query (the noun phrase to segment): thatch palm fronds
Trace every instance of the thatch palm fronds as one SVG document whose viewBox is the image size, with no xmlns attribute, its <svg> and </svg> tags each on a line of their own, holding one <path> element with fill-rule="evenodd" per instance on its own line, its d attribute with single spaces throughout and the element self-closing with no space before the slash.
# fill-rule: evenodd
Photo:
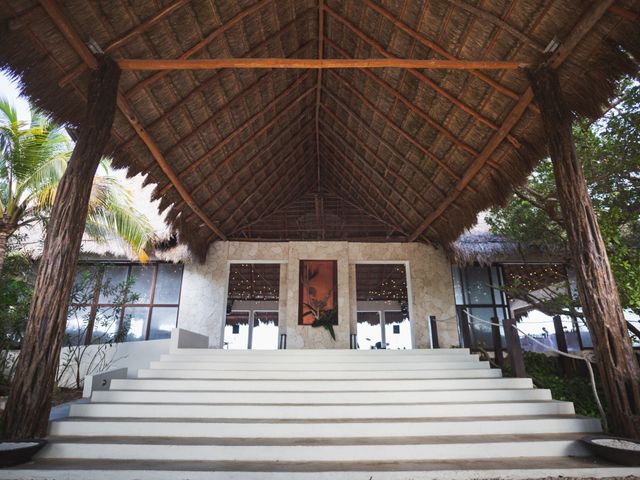
<svg viewBox="0 0 640 480">
<path fill-rule="evenodd" d="M 30 120 L 20 121 L 14 106 L 4 99 L 0 99 L 0 271 L 2 266 L 7 246 L 7 241 L 19 228 L 39 223 L 46 227 L 48 216 L 59 184 L 71 154 L 72 146 L 62 127 L 37 110 L 30 111 Z M 110 159 L 103 159 L 99 170 L 94 179 L 85 232 L 92 239 L 102 242 L 118 239 L 138 254 L 143 261 L 146 257 L 145 249 L 154 236 L 153 229 L 148 219 L 135 208 L 131 192 L 110 174 Z"/>
</svg>

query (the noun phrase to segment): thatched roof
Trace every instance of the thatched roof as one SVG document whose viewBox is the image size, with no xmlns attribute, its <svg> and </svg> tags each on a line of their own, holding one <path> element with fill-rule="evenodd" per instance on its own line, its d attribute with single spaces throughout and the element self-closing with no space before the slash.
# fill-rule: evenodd
<svg viewBox="0 0 640 480">
<path fill-rule="evenodd" d="M 474 222 L 477 212 L 506 200 L 514 184 L 522 183 L 536 162 L 545 155 L 543 132 L 525 72 L 517 69 L 489 70 L 370 68 L 366 69 L 236 69 L 156 71 L 126 70 L 121 78 L 119 110 L 114 123 L 111 147 L 115 165 L 128 167 L 131 174 L 146 173 L 169 220 L 195 253 L 202 255 L 210 242 L 220 239 L 252 239 L 245 228 L 311 192 L 328 191 L 393 226 L 390 237 L 447 244 Z M 382 58 L 509 61 L 534 65 L 548 58 L 544 47 L 560 43 L 549 63 L 558 69 L 569 106 L 580 115 L 598 116 L 621 75 L 636 71 L 640 40 L 638 0 L 521 0 L 509 2 L 486 0 L 383 1 L 379 0 L 186 0 L 170 1 L 0 0 L 0 63 L 22 77 L 27 94 L 62 121 L 78 125 L 83 115 L 88 77 L 84 41 L 118 59 L 150 59 L 258 57 L 322 58 Z M 50 12 L 59 7 L 64 24 Z"/>
<path fill-rule="evenodd" d="M 533 241 L 524 243 L 516 241 L 506 237 L 489 233 L 468 233 L 463 235 L 446 247 L 446 252 L 452 263 L 462 267 L 477 263 L 484 266 L 500 263 L 530 264 L 534 263 L 557 263 L 564 264 L 568 262 L 570 258 L 569 252 L 563 246 L 553 245 Z"/>
</svg>

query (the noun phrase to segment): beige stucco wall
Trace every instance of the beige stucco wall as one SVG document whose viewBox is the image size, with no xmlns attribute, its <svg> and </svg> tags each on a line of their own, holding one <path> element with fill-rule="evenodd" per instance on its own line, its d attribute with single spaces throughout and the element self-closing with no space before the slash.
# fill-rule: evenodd
<svg viewBox="0 0 640 480">
<path fill-rule="evenodd" d="M 355 263 L 397 262 L 405 264 L 408 273 L 409 305 L 414 349 L 429 347 L 428 317 L 433 314 L 439 319 L 452 319 L 455 311 L 450 265 L 442 251 L 426 245 L 414 243 L 285 242 L 278 243 L 238 242 L 216 242 L 211 246 L 205 264 L 189 263 L 185 265 L 178 327 L 209 335 L 211 347 L 222 347 L 226 301 L 226 295 L 229 267 L 230 263 L 272 262 L 281 264 L 280 283 L 280 332 L 287 334 L 287 348 L 349 348 L 349 337 L 351 332 L 355 333 Z M 338 306 L 339 324 L 336 328 L 336 342 L 332 340 L 326 330 L 298 325 L 299 261 L 304 260 L 338 260 Z M 458 345 L 455 322 L 439 323 L 439 337 L 441 346 Z"/>
</svg>

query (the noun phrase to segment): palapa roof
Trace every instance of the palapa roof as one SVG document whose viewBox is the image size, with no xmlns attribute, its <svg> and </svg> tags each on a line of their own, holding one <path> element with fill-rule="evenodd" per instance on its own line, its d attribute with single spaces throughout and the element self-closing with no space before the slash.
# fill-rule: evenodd
<svg viewBox="0 0 640 480">
<path fill-rule="evenodd" d="M 210 242 L 221 239 L 252 240 L 251 224 L 268 222 L 269 216 L 310 194 L 322 192 L 350 203 L 386 225 L 383 236 L 374 228 L 364 236 L 448 244 L 475 221 L 477 212 L 506 200 L 513 185 L 523 182 L 535 163 L 545 154 L 543 131 L 525 71 L 517 68 L 483 69 L 434 68 L 288 69 L 241 68 L 149 71 L 129 64 L 121 79 L 119 105 L 114 123 L 111 148 L 115 166 L 128 167 L 131 174 L 144 173 L 157 187 L 155 193 L 181 240 L 202 257 Z M 621 75 L 636 71 L 640 40 L 638 0 L 429 0 L 182 0 L 172 1 L 0 0 L 0 63 L 22 77 L 26 93 L 58 119 L 78 126 L 83 117 L 91 56 L 86 44 L 117 59 L 216 59 L 233 58 L 416 59 L 512 62 L 534 66 L 545 60 L 559 72 L 568 103 L 580 115 L 598 116 Z M 286 228 L 286 239 L 305 239 L 304 229 Z M 362 230 L 345 236 L 362 237 Z"/>
</svg>

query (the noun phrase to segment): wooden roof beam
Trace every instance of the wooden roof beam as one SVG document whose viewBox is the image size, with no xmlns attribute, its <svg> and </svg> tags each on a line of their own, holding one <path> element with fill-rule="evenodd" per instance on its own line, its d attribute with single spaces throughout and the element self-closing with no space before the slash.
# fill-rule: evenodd
<svg viewBox="0 0 640 480">
<path fill-rule="evenodd" d="M 387 209 L 379 206 L 371 195 L 371 193 L 362 187 L 362 183 L 357 179 L 339 162 L 325 162 L 326 170 L 333 178 L 331 183 L 338 186 L 343 191 L 338 197 L 354 198 L 351 203 L 358 206 L 359 209 L 377 218 L 383 218 L 386 216 L 390 218 L 395 218 L 395 216 L 390 214 Z M 383 220 L 385 224 L 390 225 L 394 230 L 405 236 L 408 235 L 405 229 L 398 225 L 395 221 L 389 220 Z M 380 216 L 373 207 L 374 205 L 378 206 L 385 215 Z M 361 195 L 361 190 L 368 199 L 367 201 L 363 201 L 363 195 Z M 355 195 L 350 191 L 352 190 L 357 194 Z M 370 206 L 369 208 L 362 206 L 364 205 Z"/>
<path fill-rule="evenodd" d="M 409 110 L 419 117 L 435 129 L 457 147 L 474 157 L 478 156 L 479 152 L 465 142 L 460 139 L 437 121 L 430 117 L 427 113 L 415 106 L 413 102 L 401 94 L 385 81 L 367 70 L 361 70 L 364 74 L 383 89 L 387 91 L 404 105 Z M 326 43 L 343 56 L 347 56 L 349 54 L 332 41 L 326 38 Z M 449 169 L 444 164 L 440 164 L 445 169 Z M 436 161 L 441 163 L 439 160 Z"/>
<path fill-rule="evenodd" d="M 265 156 L 275 144 L 279 142 L 286 133 L 290 133 L 293 125 L 301 120 L 309 113 L 306 109 L 276 135 L 267 146 L 261 148 L 251 157 L 244 162 L 243 166 L 232 174 L 229 178 L 225 180 L 225 183 L 231 183 L 242 173 L 249 168 L 253 166 L 253 162 Z M 275 158 L 279 159 L 284 150 L 288 149 L 291 150 L 290 144 L 285 144 L 274 153 L 270 154 L 269 163 L 273 162 Z M 296 136 L 306 132 L 311 122 L 307 121 L 299 129 L 296 133 Z M 210 199 L 204 203 L 203 208 L 206 208 L 212 200 L 218 196 L 221 190 L 217 190 L 213 194 Z M 227 207 L 229 202 L 233 200 L 241 191 L 232 193 L 223 207 Z M 209 174 L 206 179 L 198 185 L 199 187 L 205 184 L 213 178 Z M 306 139 L 304 136 L 301 141 L 296 144 L 296 148 Z M 215 218 L 220 209 L 218 209 L 211 217 Z M 287 156 L 291 153 L 290 151 Z"/>
<path fill-rule="evenodd" d="M 394 16 L 382 7 L 369 0 L 361 0 L 365 5 L 376 12 L 412 38 L 442 57 L 451 60 L 457 60 L 456 57 L 434 42 L 430 40 L 424 35 L 416 31 Z M 499 92 L 507 96 L 516 100 L 520 97 L 519 93 L 513 91 L 497 82 L 490 77 L 481 72 L 472 70 L 468 73 L 475 76 Z"/>
<path fill-rule="evenodd" d="M 319 189 L 321 172 L 320 169 L 320 156 L 319 133 L 319 117 L 321 98 L 321 87 L 323 70 L 319 69 L 317 73 L 317 84 L 315 114 L 315 129 L 316 151 L 317 188 Z M 324 41 L 324 0 L 318 0 L 318 59 L 323 59 Z"/>
<path fill-rule="evenodd" d="M 145 144 L 165 175 L 175 188 L 184 201 L 219 238 L 226 240 L 226 236 L 204 213 L 196 203 L 175 174 L 155 143 L 142 126 L 137 117 L 122 94 L 118 94 L 117 101 L 118 108 Z M 56 0 L 39 0 L 42 6 L 68 42 L 89 68 L 96 69 L 97 61 L 82 40 L 75 28 L 60 8 Z"/>
<path fill-rule="evenodd" d="M 454 190 L 436 210 L 431 213 L 409 237 L 409 241 L 414 241 L 423 231 L 440 217 L 451 203 L 453 203 L 481 169 L 509 132 L 519 121 L 527 107 L 533 100 L 533 93 L 531 87 L 528 87 L 506 118 L 500 130 L 494 134 L 487 143 L 480 156 L 476 158 Z M 560 46 L 548 59 L 545 63 L 550 69 L 557 69 L 568 57 L 573 50 L 610 7 L 615 0 L 602 0 L 591 5 L 581 17 L 570 34 L 565 39 Z"/>
<path fill-rule="evenodd" d="M 204 58 L 200 59 L 118 59 L 118 66 L 124 71 L 158 71 L 165 74 L 169 71 L 188 70 L 243 69 L 360 69 L 383 68 L 407 68 L 461 70 L 512 70 L 529 67 L 529 63 L 510 61 L 443 60 L 431 59 L 402 59 L 398 58 L 368 59 L 336 59 L 332 58 L 316 59 L 294 58 L 227 58 L 223 59 Z"/>
<path fill-rule="evenodd" d="M 455 96 L 447 91 L 428 77 L 415 69 L 408 69 L 408 72 L 424 84 L 448 100 L 456 106 L 480 122 L 495 131 L 499 130 L 499 126 L 476 110 L 470 107 L 465 104 Z M 389 52 L 378 42 L 371 38 L 350 21 L 327 6 L 326 9 L 327 13 L 346 26 L 359 38 L 377 51 L 386 58 L 394 58 L 394 56 Z M 509 135 L 508 139 L 517 149 L 521 145 L 513 136 Z"/>
<path fill-rule="evenodd" d="M 253 134 L 253 140 L 255 140 L 261 136 L 278 121 L 290 111 L 299 103 L 306 98 L 312 93 L 315 92 L 315 88 L 311 87 L 301 95 L 295 99 L 286 107 L 276 115 L 266 124 Z M 214 168 L 212 172 L 207 175 L 193 190 L 195 192 L 200 190 L 210 179 L 216 175 L 218 175 L 222 168 L 223 168 L 238 157 L 248 143 L 244 143 L 230 155 L 226 157 L 218 164 Z M 204 155 L 209 157 L 209 153 Z M 306 110 L 302 114 L 306 113 Z"/>
<path fill-rule="evenodd" d="M 203 49 L 214 40 L 241 22 L 245 18 L 260 10 L 260 9 L 275 0 L 262 0 L 241 12 L 224 24 L 214 30 L 179 57 L 180 60 L 187 60 L 195 54 Z M 141 90 L 148 87 L 160 79 L 167 75 L 168 71 L 158 71 L 158 72 L 143 80 L 135 85 L 125 93 L 125 97 L 129 98 Z"/>
<path fill-rule="evenodd" d="M 119 38 L 113 41 L 103 49 L 104 53 L 108 54 L 114 51 L 128 43 L 137 36 L 142 34 L 154 25 L 165 18 L 178 9 L 190 2 L 190 0 L 178 0 L 170 4 L 136 26 L 132 28 Z M 63 87 L 67 84 L 75 79 L 87 69 L 86 63 L 80 63 L 79 65 L 61 78 L 58 83 L 58 86 Z"/>
</svg>

